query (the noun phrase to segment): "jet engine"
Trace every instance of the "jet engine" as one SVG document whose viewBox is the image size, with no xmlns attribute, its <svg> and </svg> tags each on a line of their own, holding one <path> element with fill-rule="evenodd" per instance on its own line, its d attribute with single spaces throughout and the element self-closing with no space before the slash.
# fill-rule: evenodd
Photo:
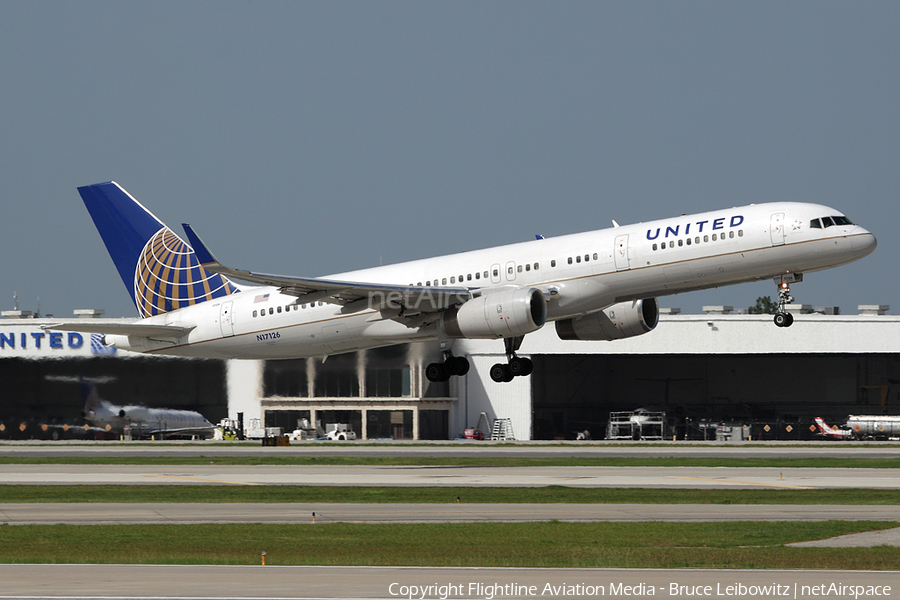
<svg viewBox="0 0 900 600">
<path fill-rule="evenodd" d="M 488 294 L 467 301 L 459 306 L 448 309 L 442 313 L 439 325 L 443 334 L 449 338 L 490 339 L 522 336 L 540 329 L 545 324 L 547 317 L 547 302 L 542 292 L 536 288 L 518 288 L 511 290 Z"/>
<path fill-rule="evenodd" d="M 557 335 L 564 340 L 605 340 L 610 341 L 644 334 L 653 330 L 657 326 L 659 315 L 659 306 L 655 297 L 641 300 L 620 303 L 597 312 L 586 315 L 576 319 L 561 320 L 556 322 Z"/>
</svg>

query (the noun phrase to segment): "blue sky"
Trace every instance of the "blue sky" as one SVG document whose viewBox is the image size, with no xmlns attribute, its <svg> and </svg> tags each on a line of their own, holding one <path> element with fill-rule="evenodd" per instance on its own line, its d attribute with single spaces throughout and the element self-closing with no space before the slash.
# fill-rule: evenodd
<svg viewBox="0 0 900 600">
<path fill-rule="evenodd" d="M 17 291 L 20 308 L 69 317 L 76 308 L 104 308 L 111 317 L 137 314 L 76 191 L 76 186 L 115 179 L 179 234 L 181 221 L 191 223 L 221 260 L 233 266 L 267 272 L 313 276 L 532 239 L 535 232 L 550 236 L 713 209 L 774 200 L 810 201 L 832 206 L 877 234 L 879 249 L 861 262 L 811 275 L 792 289 L 798 302 L 856 312 L 857 304 L 900 304 L 894 259 L 900 249 L 893 229 L 900 220 L 900 3 L 894 2 L 151 2 L 0 2 L 0 209 L 0 310 L 10 310 Z M 697 313 L 704 304 L 752 305 L 757 296 L 774 294 L 774 283 L 762 282 L 660 299 L 662 304 Z"/>
</svg>

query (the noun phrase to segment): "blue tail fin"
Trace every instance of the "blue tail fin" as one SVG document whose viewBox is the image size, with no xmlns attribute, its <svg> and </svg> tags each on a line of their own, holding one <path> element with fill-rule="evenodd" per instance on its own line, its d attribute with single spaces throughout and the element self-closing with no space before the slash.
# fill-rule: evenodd
<svg viewBox="0 0 900 600">
<path fill-rule="evenodd" d="M 205 270 L 200 264 L 192 248 L 115 182 L 108 182 L 77 188 L 80 194 L 141 317 L 148 317 L 234 293 L 239 289 L 225 277 Z"/>
</svg>

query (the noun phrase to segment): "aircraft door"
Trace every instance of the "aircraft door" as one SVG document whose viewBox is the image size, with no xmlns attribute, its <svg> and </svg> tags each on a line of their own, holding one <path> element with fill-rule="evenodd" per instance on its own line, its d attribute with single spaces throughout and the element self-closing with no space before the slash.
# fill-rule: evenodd
<svg viewBox="0 0 900 600">
<path fill-rule="evenodd" d="M 771 240 L 773 246 L 782 245 L 785 243 L 784 228 L 784 213 L 774 213 L 771 215 L 770 228 Z"/>
<path fill-rule="evenodd" d="M 630 269 L 630 262 L 628 252 L 628 234 L 624 234 L 615 237 L 614 259 L 617 271 L 627 270 Z"/>
<path fill-rule="evenodd" d="M 233 306 L 233 301 L 226 301 L 221 304 L 220 310 L 219 321 L 222 335 L 225 337 L 229 337 L 234 335 L 232 310 Z"/>
<path fill-rule="evenodd" d="M 508 281 L 514 281 L 516 277 L 516 262 L 508 262 L 506 265 L 506 277 Z"/>
</svg>

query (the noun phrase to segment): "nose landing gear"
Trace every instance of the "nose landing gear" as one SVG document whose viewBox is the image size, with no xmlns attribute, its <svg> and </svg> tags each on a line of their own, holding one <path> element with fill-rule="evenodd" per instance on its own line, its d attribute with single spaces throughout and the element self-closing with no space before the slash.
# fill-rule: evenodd
<svg viewBox="0 0 900 600">
<path fill-rule="evenodd" d="M 775 314 L 773 319 L 776 326 L 781 327 L 790 327 L 794 321 L 793 314 L 786 312 L 786 305 L 791 303 L 795 300 L 790 294 L 790 286 L 788 282 L 781 280 L 778 285 L 778 310 Z"/>
</svg>

